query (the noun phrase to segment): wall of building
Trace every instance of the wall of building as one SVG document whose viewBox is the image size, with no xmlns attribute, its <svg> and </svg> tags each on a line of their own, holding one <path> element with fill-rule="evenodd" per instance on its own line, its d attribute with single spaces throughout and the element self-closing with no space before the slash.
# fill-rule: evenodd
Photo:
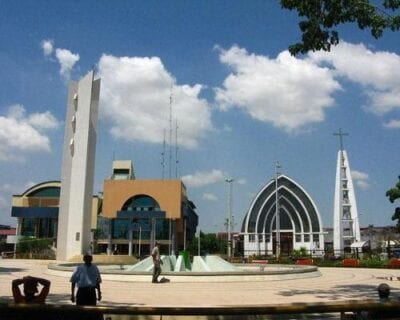
<svg viewBox="0 0 400 320">
<path fill-rule="evenodd" d="M 117 216 L 117 212 L 120 210 L 127 200 L 137 195 L 146 195 L 150 196 L 156 200 L 160 206 L 161 210 L 166 212 L 166 218 L 178 219 L 181 218 L 181 206 L 186 194 L 183 183 L 179 180 L 105 180 L 104 184 L 103 203 L 103 217 L 114 218 Z"/>
</svg>

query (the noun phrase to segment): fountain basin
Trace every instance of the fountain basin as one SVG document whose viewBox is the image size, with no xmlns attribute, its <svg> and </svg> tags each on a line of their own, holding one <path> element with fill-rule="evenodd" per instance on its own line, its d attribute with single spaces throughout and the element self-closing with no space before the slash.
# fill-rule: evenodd
<svg viewBox="0 0 400 320">
<path fill-rule="evenodd" d="M 321 275 L 316 266 L 291 265 L 275 264 L 266 265 L 248 264 L 231 264 L 216 256 L 200 257 L 194 258 L 193 268 L 197 260 L 198 267 L 191 270 L 176 271 L 176 265 L 170 264 L 171 260 L 167 257 L 163 256 L 164 263 L 162 267 L 163 270 L 160 278 L 165 278 L 172 282 L 225 282 L 272 281 L 319 277 Z M 134 265 L 97 264 L 104 280 L 122 281 L 151 282 L 152 268 L 152 262 L 150 257 Z M 48 265 L 47 273 L 59 276 L 69 277 L 77 265 L 76 263 L 52 263 Z"/>
</svg>

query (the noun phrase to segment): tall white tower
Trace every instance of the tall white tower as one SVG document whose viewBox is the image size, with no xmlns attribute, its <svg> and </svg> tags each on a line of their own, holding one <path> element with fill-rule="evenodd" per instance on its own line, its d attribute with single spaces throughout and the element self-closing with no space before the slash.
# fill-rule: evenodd
<svg viewBox="0 0 400 320">
<path fill-rule="evenodd" d="M 350 167 L 346 151 L 343 148 L 343 136 L 348 135 L 347 133 L 343 133 L 339 128 L 339 132 L 334 134 L 340 137 L 340 150 L 338 151 L 336 175 L 334 205 L 334 235 L 333 242 L 335 255 L 341 255 L 345 247 L 350 247 L 352 243 L 360 241 L 360 231 L 357 207 Z"/>
<path fill-rule="evenodd" d="M 100 79 L 94 80 L 94 74 L 91 70 L 80 82 L 70 81 L 65 125 L 62 172 L 59 216 L 58 221 L 57 260 L 68 260 L 74 256 L 82 254 L 90 249 L 91 232 L 90 228 L 91 220 L 96 142 L 96 136 L 100 87 Z"/>
</svg>

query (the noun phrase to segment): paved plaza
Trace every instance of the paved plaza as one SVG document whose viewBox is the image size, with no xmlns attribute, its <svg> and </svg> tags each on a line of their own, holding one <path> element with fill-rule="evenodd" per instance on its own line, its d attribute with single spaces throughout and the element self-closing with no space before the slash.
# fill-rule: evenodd
<svg viewBox="0 0 400 320">
<path fill-rule="evenodd" d="M 389 284 L 392 289 L 392 297 L 400 297 L 400 270 L 388 269 L 332 268 L 319 268 L 321 276 L 312 278 L 301 278 L 289 280 L 278 280 L 252 281 L 250 277 L 244 276 L 241 282 L 171 282 L 156 284 L 152 284 L 150 274 L 148 282 L 142 282 L 114 280 L 108 276 L 103 279 L 102 287 L 103 299 L 99 305 L 112 305 L 156 307 L 219 306 L 274 305 L 282 303 L 299 303 L 338 302 L 355 299 L 360 300 L 377 298 L 376 288 L 378 284 L 385 282 Z M 47 278 L 51 281 L 50 293 L 47 300 L 49 304 L 72 304 L 69 299 L 70 293 L 69 273 L 58 275 L 50 274 L 47 265 L 50 261 L 0 259 L 0 302 L 12 301 L 11 290 L 11 283 L 13 279 L 29 275 Z"/>
</svg>

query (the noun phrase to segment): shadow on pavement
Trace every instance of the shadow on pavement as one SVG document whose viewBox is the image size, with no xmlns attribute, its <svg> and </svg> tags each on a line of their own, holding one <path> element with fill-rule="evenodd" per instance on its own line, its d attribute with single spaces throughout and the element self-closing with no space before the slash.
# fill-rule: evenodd
<svg viewBox="0 0 400 320">
<path fill-rule="evenodd" d="M 314 288 L 313 289 L 305 290 L 298 289 L 288 290 L 277 292 L 283 296 L 311 295 L 316 297 L 333 301 L 337 300 L 350 299 L 371 299 L 378 298 L 377 293 L 377 285 L 358 285 L 343 285 L 337 286 L 333 288 L 327 289 L 323 289 L 319 290 Z"/>
<path fill-rule="evenodd" d="M 19 272 L 26 271 L 26 269 L 22 268 L 16 268 L 4 267 L 0 267 L 0 273 L 6 273 Z"/>
</svg>

